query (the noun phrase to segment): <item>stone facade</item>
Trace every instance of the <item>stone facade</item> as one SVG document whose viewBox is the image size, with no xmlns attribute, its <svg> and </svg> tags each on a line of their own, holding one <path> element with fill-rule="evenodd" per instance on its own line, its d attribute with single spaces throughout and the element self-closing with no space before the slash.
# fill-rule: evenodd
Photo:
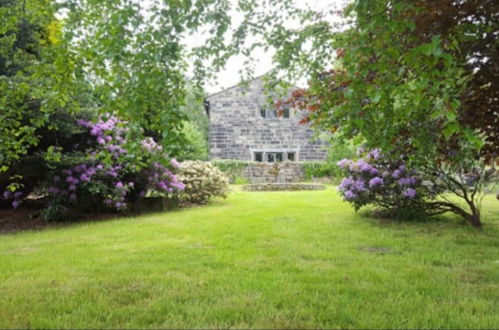
<svg viewBox="0 0 499 330">
<path fill-rule="evenodd" d="M 314 138 L 314 133 L 310 127 L 298 123 L 303 116 L 302 112 L 289 111 L 288 118 L 276 116 L 273 108 L 265 105 L 266 96 L 264 92 L 264 86 L 262 78 L 257 78 L 249 83 L 247 87 L 236 86 L 207 97 L 206 104 L 210 120 L 209 147 L 209 155 L 211 160 L 218 159 L 225 159 L 268 162 L 285 161 L 323 161 L 326 157 L 326 142 Z"/>
<path fill-rule="evenodd" d="M 305 180 L 305 172 L 302 164 L 295 162 L 284 162 L 280 163 L 275 163 L 271 164 L 267 163 L 249 163 L 242 173 L 242 175 L 249 180 L 252 184 L 261 183 L 274 183 L 297 182 Z"/>
</svg>

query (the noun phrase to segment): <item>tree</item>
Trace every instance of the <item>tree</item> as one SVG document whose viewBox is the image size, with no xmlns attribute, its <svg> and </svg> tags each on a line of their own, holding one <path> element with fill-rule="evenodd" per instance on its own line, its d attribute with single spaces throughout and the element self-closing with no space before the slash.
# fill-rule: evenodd
<svg viewBox="0 0 499 330">
<path fill-rule="evenodd" d="M 309 89 L 294 91 L 292 98 L 282 103 L 308 109 L 310 114 L 307 120 L 328 131 L 338 131 L 347 137 L 363 136 L 369 148 L 381 147 L 388 156 L 405 159 L 413 167 L 417 167 L 437 176 L 446 177 L 447 189 L 466 201 L 468 210 L 451 201 L 441 205 L 451 211 L 462 215 L 474 225 L 480 226 L 479 194 L 483 180 L 491 172 L 485 170 L 484 160 L 492 161 L 497 155 L 496 135 L 498 131 L 496 106 L 498 102 L 493 84 L 498 68 L 488 64 L 489 73 L 481 72 L 487 63 L 483 57 L 486 53 L 495 59 L 497 40 L 493 37 L 482 37 L 484 33 L 497 36 L 497 2 L 491 1 L 432 2 L 426 1 L 357 0 L 347 7 L 345 24 L 339 29 L 325 19 L 327 13 L 315 13 L 311 11 L 300 11 L 301 27 L 293 29 L 287 28 L 281 19 L 261 20 L 267 45 L 276 48 L 277 68 L 309 74 Z M 481 118 L 474 122 L 469 102 L 478 97 L 482 105 L 478 111 Z M 450 13 L 450 28 L 441 19 L 446 16 L 445 6 L 459 7 Z M 475 42 L 482 45 L 477 55 L 471 45 Z M 434 25 L 447 28 L 444 33 L 433 29 Z M 433 24 L 422 26 L 428 18 Z M 488 10 L 485 14 L 481 14 L 482 9 Z"/>
<path fill-rule="evenodd" d="M 32 1 L 4 1 L 0 3 L 0 19 L 2 23 L 0 30 L 0 88 L 2 92 L 0 100 L 0 173 L 8 170 L 12 163 L 18 161 L 34 147 L 38 145 L 40 138 L 36 132 L 43 127 L 53 130 L 57 129 L 56 124 L 49 121 L 50 116 L 62 108 L 71 108 L 71 93 L 75 75 L 72 54 L 68 52 L 67 45 L 61 39 L 59 22 L 55 19 L 53 10 L 47 1 L 34 0 Z"/>
</svg>

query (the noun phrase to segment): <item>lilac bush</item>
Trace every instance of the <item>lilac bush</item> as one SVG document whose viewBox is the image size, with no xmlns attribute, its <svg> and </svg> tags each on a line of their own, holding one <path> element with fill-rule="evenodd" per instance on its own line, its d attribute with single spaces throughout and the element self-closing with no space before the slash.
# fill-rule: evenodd
<svg viewBox="0 0 499 330">
<path fill-rule="evenodd" d="M 437 196 L 440 191 L 436 186 L 421 173 L 415 170 L 409 169 L 402 159 L 395 161 L 385 158 L 377 148 L 366 153 L 358 160 L 343 159 L 337 163 L 343 172 L 345 176 L 338 188 L 339 191 L 345 200 L 353 205 L 356 210 L 369 204 L 382 207 L 386 209 L 403 212 L 408 212 L 408 210 L 425 212 L 428 204 Z"/>
<path fill-rule="evenodd" d="M 87 129 L 95 142 L 86 151 L 86 155 L 73 158 L 75 164 L 60 166 L 54 172 L 46 190 L 51 200 L 51 205 L 96 209 L 102 208 L 119 211 L 126 210 L 131 204 L 144 197 L 149 193 L 157 193 L 167 195 L 183 190 L 185 187 L 175 173 L 179 163 L 174 159 L 169 159 L 160 146 L 150 137 L 143 137 L 142 130 L 107 114 L 95 122 L 83 120 L 78 120 L 78 124 Z"/>
</svg>

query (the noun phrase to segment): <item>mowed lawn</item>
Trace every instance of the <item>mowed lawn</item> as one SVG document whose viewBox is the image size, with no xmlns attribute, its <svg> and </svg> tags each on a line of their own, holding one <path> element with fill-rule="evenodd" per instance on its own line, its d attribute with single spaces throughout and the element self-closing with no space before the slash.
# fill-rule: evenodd
<svg viewBox="0 0 499 330">
<path fill-rule="evenodd" d="M 0 328 L 81 328 L 192 328 L 196 327 L 279 328 L 385 327 L 424 328 L 497 328 L 499 324 L 499 202 L 489 195 L 484 202 L 484 230 L 477 230 L 451 219 L 437 221 L 404 223 L 371 219 L 357 215 L 331 187 L 325 191 L 287 192 L 232 192 L 227 200 L 218 200 L 206 206 L 165 213 L 54 228 L 0 236 Z"/>
</svg>

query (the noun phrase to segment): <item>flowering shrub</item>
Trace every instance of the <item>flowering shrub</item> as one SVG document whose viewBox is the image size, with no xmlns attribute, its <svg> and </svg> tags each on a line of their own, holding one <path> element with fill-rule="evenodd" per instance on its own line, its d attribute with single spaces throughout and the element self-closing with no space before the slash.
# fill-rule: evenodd
<svg viewBox="0 0 499 330">
<path fill-rule="evenodd" d="M 401 160 L 394 162 L 383 157 L 379 150 L 376 149 L 369 152 L 363 157 L 356 161 L 345 159 L 341 160 L 336 164 L 344 171 L 345 176 L 338 188 L 344 199 L 353 205 L 357 210 L 363 206 L 370 204 L 381 206 L 387 209 L 395 211 L 400 214 L 406 212 L 421 214 L 426 213 L 426 209 L 428 202 L 435 198 L 442 190 L 432 181 L 427 179 L 419 172 L 408 168 L 405 163 Z"/>
<path fill-rule="evenodd" d="M 198 161 L 184 161 L 179 169 L 179 178 L 185 185 L 185 189 L 180 194 L 180 199 L 187 202 L 201 204 L 207 203 L 210 198 L 215 197 L 221 197 L 225 198 L 229 187 L 227 177 L 215 166 L 208 162 Z"/>
<path fill-rule="evenodd" d="M 68 161 L 54 172 L 46 190 L 51 200 L 51 206 L 60 205 L 96 210 L 103 208 L 120 211 L 126 210 L 129 205 L 140 198 L 145 197 L 147 192 L 156 192 L 168 194 L 184 189 L 184 185 L 174 173 L 179 165 L 174 158 L 165 165 L 166 156 L 162 151 L 162 147 L 149 137 L 143 137 L 140 130 L 112 116 L 101 117 L 96 123 L 79 119 L 78 124 L 87 129 L 94 140 L 92 147 L 88 148 L 86 157 L 76 155 L 70 159 L 73 163 L 68 166 Z M 133 140 L 140 142 L 133 142 L 126 136 L 133 136 Z"/>
</svg>

